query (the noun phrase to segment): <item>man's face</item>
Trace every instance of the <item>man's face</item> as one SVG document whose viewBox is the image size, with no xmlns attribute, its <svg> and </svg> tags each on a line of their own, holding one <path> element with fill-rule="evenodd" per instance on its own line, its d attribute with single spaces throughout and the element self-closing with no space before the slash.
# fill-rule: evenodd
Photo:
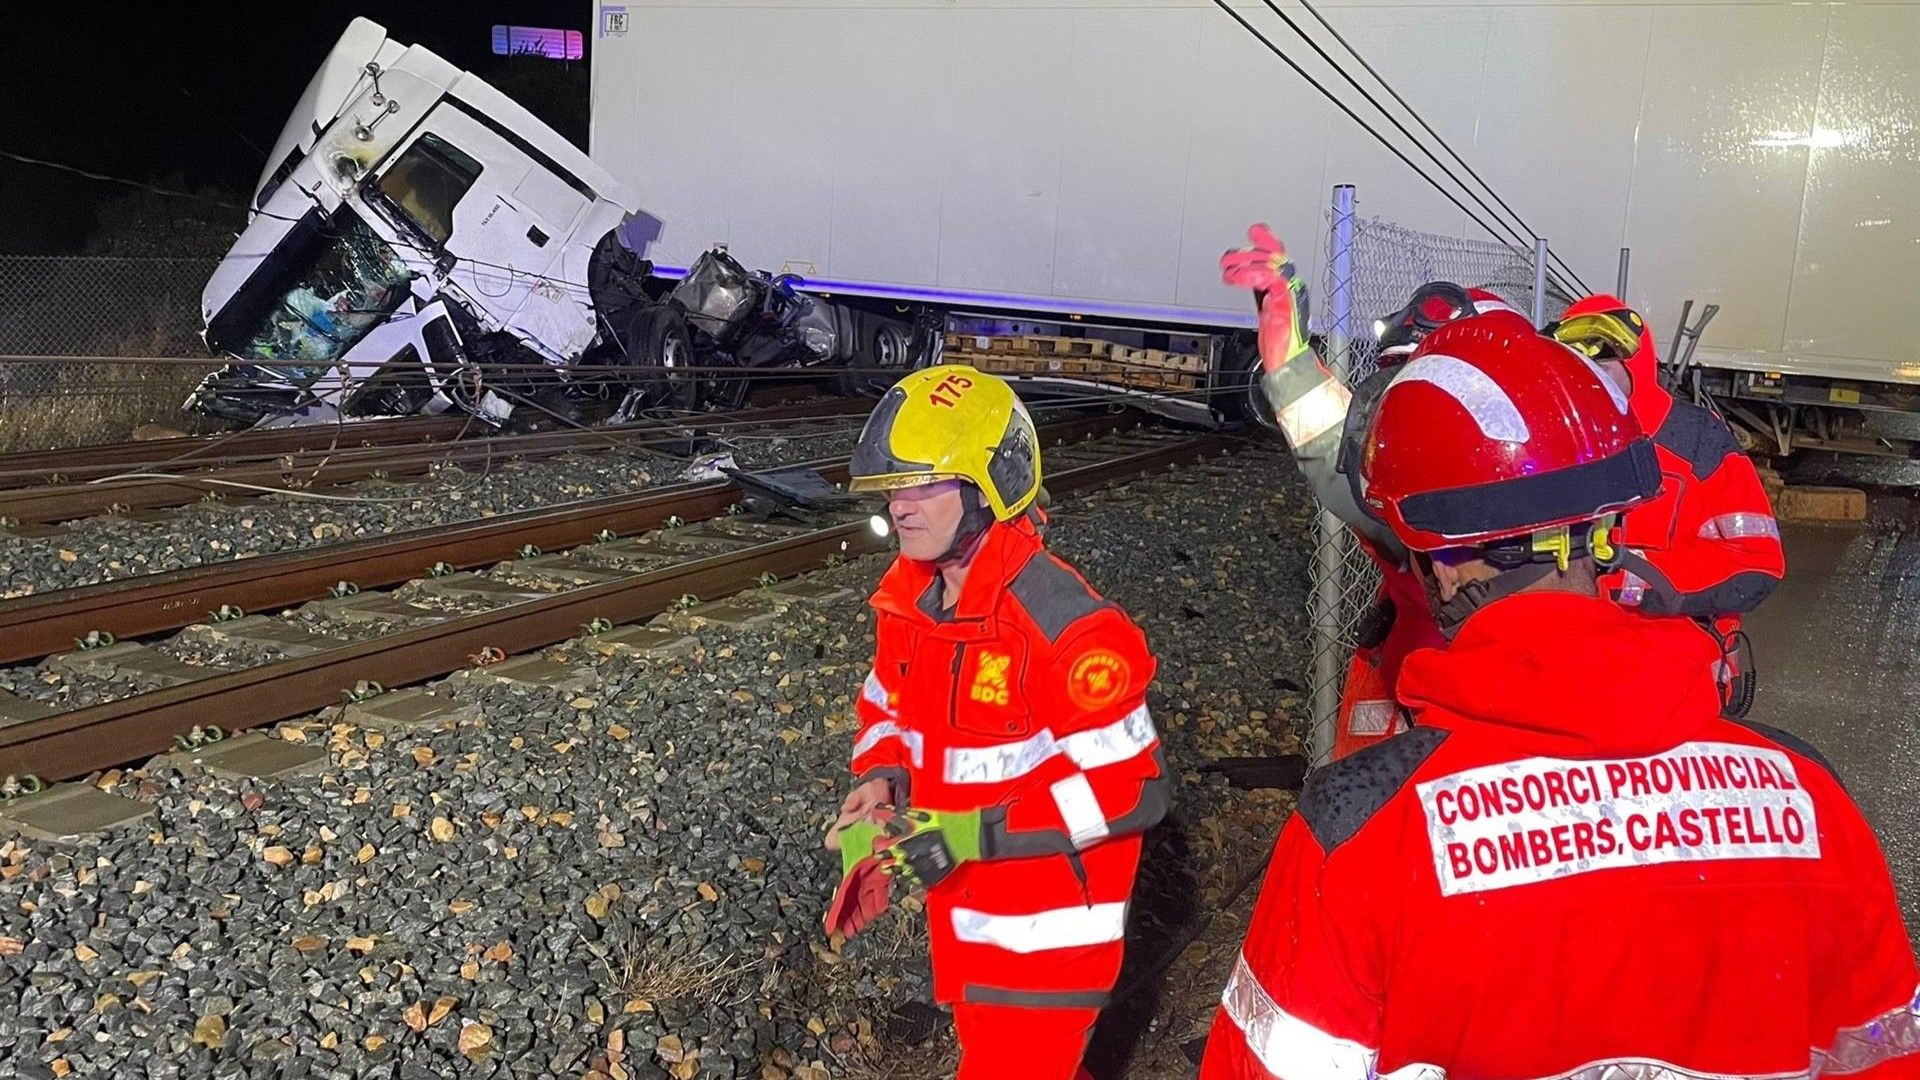
<svg viewBox="0 0 1920 1080">
<path fill-rule="evenodd" d="M 1614 359 L 1598 360 L 1598 365 L 1602 370 L 1620 389 L 1625 394 L 1632 394 L 1632 377 L 1624 361 Z"/>
<path fill-rule="evenodd" d="M 898 489 L 891 493 L 888 509 L 902 555 L 917 561 L 932 561 L 946 554 L 951 548 L 965 512 L 962 490 L 964 481 L 947 480 L 934 483 Z"/>
</svg>

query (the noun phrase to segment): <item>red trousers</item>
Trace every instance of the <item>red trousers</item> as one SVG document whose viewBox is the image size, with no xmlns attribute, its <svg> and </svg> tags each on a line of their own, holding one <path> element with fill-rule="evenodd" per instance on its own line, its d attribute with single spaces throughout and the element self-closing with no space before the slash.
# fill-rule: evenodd
<svg viewBox="0 0 1920 1080">
<path fill-rule="evenodd" d="M 961 1055 L 956 1080 L 1069 1080 L 1089 1076 L 1080 1068 L 1089 1037 L 1099 1014 L 1094 1008 L 1034 1008 L 958 1002 L 952 1006 Z"/>
</svg>

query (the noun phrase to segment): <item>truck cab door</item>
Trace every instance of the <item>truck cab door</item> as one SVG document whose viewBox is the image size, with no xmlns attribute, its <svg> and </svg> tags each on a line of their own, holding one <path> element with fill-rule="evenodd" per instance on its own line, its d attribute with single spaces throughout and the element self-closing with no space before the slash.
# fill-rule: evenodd
<svg viewBox="0 0 1920 1080">
<path fill-rule="evenodd" d="M 569 360 L 591 344 L 596 327 L 585 290 L 554 279 L 567 235 L 590 200 L 552 176 L 550 170 L 511 137 L 452 101 L 441 101 L 369 184 L 402 215 L 421 246 L 432 251 L 448 282 L 467 298 L 482 323 L 530 338 L 554 359 Z"/>
</svg>

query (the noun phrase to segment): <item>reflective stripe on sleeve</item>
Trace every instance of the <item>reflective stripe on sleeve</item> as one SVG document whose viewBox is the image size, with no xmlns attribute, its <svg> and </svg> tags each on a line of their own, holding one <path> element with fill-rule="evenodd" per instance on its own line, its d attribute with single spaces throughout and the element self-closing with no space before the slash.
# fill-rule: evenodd
<svg viewBox="0 0 1920 1080">
<path fill-rule="evenodd" d="M 1075 847 L 1082 849 L 1109 836 L 1109 825 L 1088 779 L 1084 773 L 1075 773 L 1051 785 L 1050 792 Z"/>
<path fill-rule="evenodd" d="M 863 683 L 861 695 L 864 700 L 878 708 L 889 717 L 897 716 L 897 710 L 891 705 L 891 696 L 874 671 L 870 670 Z"/>
<path fill-rule="evenodd" d="M 956 784 L 1005 782 L 1029 773 L 1056 755 L 1065 754 L 1083 771 L 1130 759 L 1150 749 L 1158 737 L 1146 705 L 1142 705 L 1108 725 L 1059 738 L 1046 728 L 1025 740 L 988 747 L 952 748 L 946 751 L 944 776 L 947 782 Z"/>
<path fill-rule="evenodd" d="M 1001 915 L 957 907 L 952 910 L 952 926 L 957 939 L 963 942 L 994 946 L 1014 953 L 1027 954 L 1049 950 L 1119 942 L 1124 938 L 1127 905 L 1124 901 L 1048 910 L 1022 915 Z"/>
<path fill-rule="evenodd" d="M 1354 736 L 1372 736 L 1385 735 L 1392 731 L 1397 717 L 1397 709 L 1394 701 L 1388 700 L 1370 699 L 1355 702 L 1349 717 L 1348 734 Z"/>
<path fill-rule="evenodd" d="M 907 747 L 913 766 L 918 769 L 923 763 L 924 741 L 921 733 L 891 721 L 880 721 L 870 726 L 860 735 L 855 744 L 852 756 L 856 759 L 876 746 L 885 738 L 897 738 Z"/>
<path fill-rule="evenodd" d="M 1297 448 L 1306 446 L 1322 435 L 1342 426 L 1350 405 L 1351 394 L 1347 387 L 1336 379 L 1331 377 L 1277 411 L 1277 419 L 1290 445 Z"/>
<path fill-rule="evenodd" d="M 1782 539 L 1777 522 L 1771 514 L 1751 512 L 1739 512 L 1719 515 L 1709 519 L 1701 525 L 1699 538 L 1729 540 L 1752 538 Z"/>
</svg>

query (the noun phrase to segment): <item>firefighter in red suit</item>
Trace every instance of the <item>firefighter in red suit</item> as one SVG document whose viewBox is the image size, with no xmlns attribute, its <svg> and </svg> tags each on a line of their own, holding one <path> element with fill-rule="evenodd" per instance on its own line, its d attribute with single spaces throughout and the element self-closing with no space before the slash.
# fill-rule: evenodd
<svg viewBox="0 0 1920 1080">
<path fill-rule="evenodd" d="M 1714 644 L 1684 620 L 1642 617 L 1599 595 L 1597 572 L 1616 557 L 1613 516 L 1656 498 L 1662 480 L 1654 448 L 1597 367 L 1554 341 L 1475 316 L 1432 332 L 1380 399 L 1361 455 L 1365 502 L 1410 549 L 1450 646 L 1408 656 L 1398 690 L 1415 717 L 1412 729 L 1314 773 L 1282 835 L 1209 1040 L 1202 1080 L 1370 1080 L 1374 1077 L 1575 1080 L 1920 1076 L 1920 975 L 1874 835 L 1820 754 L 1789 733 L 1724 718 L 1709 669 Z"/>
<path fill-rule="evenodd" d="M 955 364 L 907 376 L 884 397 L 867 423 L 850 463 L 854 490 L 886 490 L 900 554 L 875 593 L 877 653 L 857 703 L 860 724 L 851 759 L 855 782 L 828 845 L 846 847 L 851 889 L 877 868 L 925 888 L 936 999 L 953 1004 L 962 1080 L 1069 1080 L 1079 1074 L 1088 1036 L 1121 967 L 1127 913 L 1144 832 L 1166 812 L 1170 781 L 1145 697 L 1156 666 L 1140 628 L 1043 546 L 1033 505 L 1041 484 L 1034 427 L 1009 386 L 993 375 Z"/>
<path fill-rule="evenodd" d="M 1402 309 L 1383 318 L 1378 345 L 1378 372 L 1351 390 L 1319 360 L 1306 342 L 1307 294 L 1282 243 L 1264 224 L 1249 228 L 1249 247 L 1227 252 L 1221 261 L 1224 283 L 1254 290 L 1260 315 L 1258 337 L 1264 391 L 1298 464 L 1323 508 L 1344 522 L 1381 573 L 1381 583 L 1373 605 L 1356 628 L 1357 643 L 1344 680 L 1333 746 L 1314 748 L 1336 760 L 1405 728 L 1394 690 L 1401 661 L 1411 650 L 1445 643 L 1428 612 L 1420 583 L 1407 569 L 1406 553 L 1387 528 L 1360 511 L 1350 487 L 1348 458 L 1364 430 L 1366 416 L 1398 365 L 1427 332 L 1464 315 L 1502 312 L 1523 322 L 1525 318 L 1492 291 L 1436 281 L 1420 288 Z"/>
<path fill-rule="evenodd" d="M 1596 294 L 1574 303 L 1552 330 L 1557 338 L 1593 357 L 1628 397 L 1633 414 L 1655 444 L 1664 480 L 1659 496 L 1625 515 L 1621 566 L 1602 581 L 1609 596 L 1646 614 L 1688 616 L 1699 622 L 1723 648 L 1718 668 L 1724 701 L 1734 714 L 1743 716 L 1752 699 L 1754 673 L 1740 626 L 1742 616 L 1759 605 L 1785 575 L 1785 558 L 1777 523 L 1754 464 L 1739 448 L 1723 419 L 1694 403 L 1677 399 L 1659 383 L 1659 362 L 1652 336 L 1643 318 L 1612 295 Z"/>
</svg>

